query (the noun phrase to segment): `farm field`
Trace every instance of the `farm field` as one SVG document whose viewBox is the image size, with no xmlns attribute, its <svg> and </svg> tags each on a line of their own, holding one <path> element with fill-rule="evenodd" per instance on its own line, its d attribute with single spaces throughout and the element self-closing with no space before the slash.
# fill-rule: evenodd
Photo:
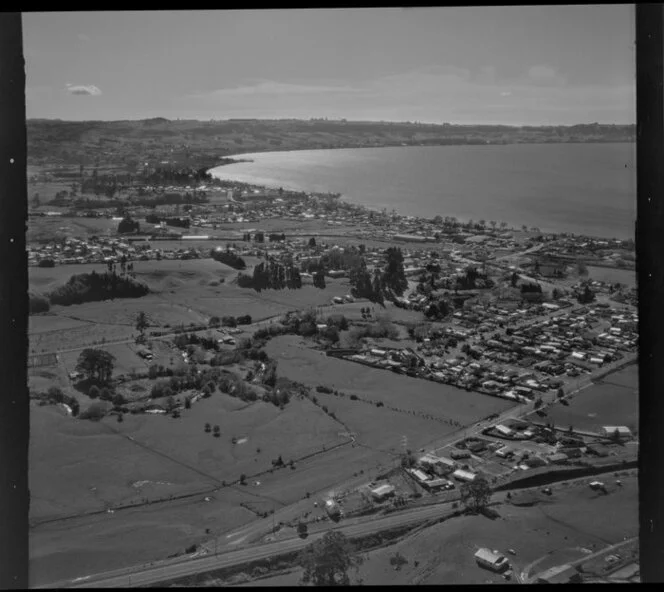
<svg viewBox="0 0 664 592">
<path fill-rule="evenodd" d="M 408 409 L 404 412 L 393 411 L 387 407 L 377 407 L 373 404 L 358 400 L 351 400 L 349 396 L 342 397 L 321 393 L 314 393 L 320 405 L 324 405 L 355 434 L 359 445 L 395 458 L 403 451 L 402 438 L 407 436 L 409 448 L 416 450 L 435 440 L 446 436 L 459 429 L 448 424 L 409 413 Z M 441 410 L 441 414 L 446 412 Z"/>
<path fill-rule="evenodd" d="M 571 399 L 568 406 L 556 404 L 547 409 L 547 421 L 553 422 L 557 426 L 566 427 L 570 425 L 577 429 L 598 432 L 601 427 L 607 425 L 625 425 L 634 431 L 638 431 L 638 388 L 636 384 L 638 376 L 636 366 L 632 366 L 617 373 L 606 376 L 603 381 L 579 392 Z"/>
<path fill-rule="evenodd" d="M 306 400 L 292 399 L 283 411 L 270 403 L 261 402 L 246 403 L 217 392 L 209 398 L 198 401 L 178 419 L 140 415 L 126 415 L 124 423 L 117 423 L 112 420 L 103 420 L 114 431 L 125 436 L 130 436 L 137 442 L 205 473 L 218 480 L 235 481 L 244 473 L 248 475 L 272 468 L 271 461 L 282 454 L 284 462 L 342 442 L 337 424 L 320 410 Z M 221 437 L 217 438 L 203 430 L 206 423 L 220 426 Z M 230 442 L 234 436 L 238 444 Z"/>
<path fill-rule="evenodd" d="M 74 319 L 48 312 L 50 313 L 37 314 L 29 316 L 29 324 L 28 331 L 29 335 L 36 335 L 53 332 L 67 331 L 78 328 L 89 327 L 91 323 L 87 321 Z"/>
<path fill-rule="evenodd" d="M 272 468 L 271 460 L 281 454 L 285 462 L 347 441 L 340 433 L 339 425 L 307 400 L 292 399 L 283 412 L 271 404 L 260 402 L 249 404 L 216 392 L 211 398 L 196 403 L 178 419 L 162 416 L 126 415 L 122 424 L 109 417 L 98 423 L 73 420 L 53 407 L 33 407 L 30 457 L 32 504 L 31 521 L 40 521 L 108 507 L 118 503 L 163 500 L 173 495 L 210 491 L 220 486 L 222 480 L 230 481 Z M 47 581 L 86 574 L 81 565 L 88 566 L 89 571 L 100 571 L 168 555 L 189 544 L 209 539 L 204 528 L 225 532 L 257 517 L 239 505 L 242 503 L 259 512 L 303 499 L 304 494 L 349 476 L 350 472 L 369 465 L 365 461 L 366 451 L 341 448 L 298 464 L 294 472 L 287 468 L 259 476 L 262 486 L 230 487 L 216 491 L 208 504 L 196 498 L 145 506 L 85 519 L 37 525 L 31 529 L 33 568 Z M 203 430 L 205 422 L 221 426 L 220 439 Z M 66 531 L 67 545 L 56 544 Z M 107 553 L 112 557 L 106 564 L 102 560 Z M 237 437 L 237 444 L 232 444 L 231 436 Z"/>
<path fill-rule="evenodd" d="M 109 429 L 106 422 L 97 423 L 72 419 L 51 406 L 31 407 L 31 432 L 29 457 L 31 500 L 31 521 L 39 521 L 88 511 L 105 509 L 108 505 L 140 501 L 146 495 L 152 498 L 193 491 L 212 486 L 214 480 L 180 464 L 139 446 Z"/>
<path fill-rule="evenodd" d="M 184 301 L 193 310 L 203 315 L 214 316 L 222 316 L 226 315 L 237 316 L 248 314 L 255 320 L 259 320 L 284 313 L 290 310 L 303 309 L 329 303 L 333 297 L 346 295 L 350 288 L 345 280 L 326 280 L 327 288 L 321 290 L 310 285 L 304 285 L 300 290 L 266 290 L 259 293 L 252 289 L 242 288 L 232 284 L 223 284 L 215 288 L 191 289 L 186 288 L 173 294 L 164 295 L 166 299 L 176 298 L 180 301 Z"/>
<path fill-rule="evenodd" d="M 29 219 L 26 237 L 27 242 L 43 240 L 51 240 L 56 238 L 77 237 L 92 235 L 105 236 L 117 233 L 118 222 L 107 218 L 92 218 L 78 217 L 74 218 L 58 216 L 43 216 Z M 45 211 L 57 211 L 61 209 L 46 205 L 40 208 Z M 59 190 L 63 188 L 59 186 L 52 194 Z M 40 189 L 42 200 L 44 196 Z"/>
<path fill-rule="evenodd" d="M 621 476 L 623 487 L 609 486 L 609 496 L 589 490 L 586 480 L 555 486 L 552 498 L 537 495 L 539 502 L 529 507 L 518 507 L 504 502 L 496 508 L 501 517 L 493 521 L 483 516 L 465 516 L 453 518 L 409 536 L 393 545 L 365 553 L 365 561 L 358 573 L 365 585 L 430 585 L 504 583 L 502 577 L 478 566 L 473 556 L 478 547 L 486 547 L 506 553 L 507 549 L 515 549 L 516 556 L 506 555 L 518 573 L 526 570 L 532 576 L 552 566 L 579 559 L 589 552 L 594 552 L 638 534 L 638 486 L 636 477 L 634 473 L 630 477 Z M 239 585 L 274 586 L 298 586 L 302 570 L 296 569 L 289 573 L 244 583 Z M 399 572 L 390 564 L 390 560 L 398 552 L 409 561 Z"/>
<path fill-rule="evenodd" d="M 65 368 L 60 363 L 55 365 L 33 368 L 28 368 L 28 386 L 30 390 L 46 392 L 52 386 L 58 387 L 68 394 L 74 395 L 74 389 L 70 388 L 70 382 Z"/>
<path fill-rule="evenodd" d="M 53 407 L 33 407 L 30 468 L 33 476 L 33 519 L 43 519 L 95 509 L 103 509 L 105 505 L 138 500 L 144 497 L 152 499 L 238 479 L 242 473 L 250 474 L 271 469 L 271 461 L 281 454 L 286 462 L 342 442 L 337 424 L 308 401 L 293 399 L 283 411 L 269 403 L 258 402 L 247 404 L 217 392 L 211 398 L 197 402 L 177 420 L 169 416 L 127 415 L 121 424 L 109 416 L 98 423 L 76 420 L 65 416 Z M 220 439 L 204 431 L 205 422 L 221 426 Z M 136 488 L 141 481 L 146 492 Z M 235 435 L 237 444 L 230 442 Z"/>
<path fill-rule="evenodd" d="M 204 530 L 223 531 L 238 527 L 257 518 L 254 514 L 239 504 L 248 497 L 232 489 L 228 488 L 208 495 L 211 502 L 204 502 L 205 493 L 191 498 L 126 510 L 112 514 L 104 513 L 83 520 L 77 519 L 38 526 L 30 530 L 30 586 L 44 585 L 60 579 L 82 577 L 86 575 L 162 559 L 193 544 L 197 544 L 209 537 Z"/>
<path fill-rule="evenodd" d="M 300 337 L 287 335 L 275 338 L 269 341 L 265 349 L 269 356 L 277 361 L 280 374 L 311 386 L 324 385 L 372 401 L 381 401 L 387 406 L 408 409 L 438 417 L 444 417 L 458 421 L 462 425 L 467 425 L 495 412 L 501 412 L 512 406 L 509 401 L 462 390 L 446 385 L 396 374 L 387 370 L 374 369 L 360 364 L 327 356 L 322 352 L 309 349 Z"/>
</svg>

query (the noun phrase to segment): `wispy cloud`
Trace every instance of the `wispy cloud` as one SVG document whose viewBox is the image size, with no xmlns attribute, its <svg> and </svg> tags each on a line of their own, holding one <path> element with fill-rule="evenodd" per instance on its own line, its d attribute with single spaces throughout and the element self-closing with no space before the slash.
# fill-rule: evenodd
<svg viewBox="0 0 664 592">
<path fill-rule="evenodd" d="M 545 65 L 533 65 L 515 76 L 505 77 L 491 65 L 475 71 L 450 65 L 432 65 L 359 82 L 320 80 L 301 83 L 261 80 L 246 81 L 240 86 L 190 94 L 181 100 L 194 100 L 196 109 L 204 108 L 233 117 L 334 117 L 405 120 L 502 123 L 507 122 L 578 123 L 584 121 L 634 121 L 635 90 L 633 85 L 572 85 L 555 68 Z"/>
<path fill-rule="evenodd" d="M 345 85 L 340 86 L 332 85 L 310 85 L 286 83 L 271 81 L 260 81 L 253 84 L 249 84 L 242 86 L 216 89 L 211 91 L 206 91 L 193 93 L 188 97 L 202 99 L 222 99 L 226 97 L 241 97 L 246 96 L 250 97 L 267 96 L 310 95 L 316 95 L 334 93 L 351 93 L 358 92 L 358 89 Z"/>
<path fill-rule="evenodd" d="M 102 92 L 97 86 L 93 85 L 74 85 L 68 83 L 66 86 L 68 92 L 72 95 L 78 95 L 97 96 L 102 94 Z"/>
</svg>

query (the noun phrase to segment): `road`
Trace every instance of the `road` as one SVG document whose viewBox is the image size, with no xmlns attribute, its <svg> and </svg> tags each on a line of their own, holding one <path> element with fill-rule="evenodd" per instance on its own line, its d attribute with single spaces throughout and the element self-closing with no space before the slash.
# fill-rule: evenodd
<svg viewBox="0 0 664 592">
<path fill-rule="evenodd" d="M 611 545 L 597 552 L 584 556 L 577 560 L 565 564 L 563 565 L 574 567 L 580 566 L 587 562 L 607 554 L 612 553 L 625 546 L 629 545 L 638 540 L 638 537 L 633 537 L 612 545 Z M 520 575 L 520 582 L 526 584 L 531 584 L 536 582 L 538 577 L 545 572 L 539 572 L 531 576 L 528 574 L 534 565 L 546 557 L 546 556 L 532 563 L 523 570 Z"/>
<path fill-rule="evenodd" d="M 42 588 L 117 587 L 129 587 L 142 586 L 170 581 L 179 578 L 242 564 L 251 561 L 273 557 L 287 553 L 301 550 L 312 542 L 322 537 L 325 532 L 317 532 L 304 539 L 297 538 L 287 539 L 277 542 L 253 546 L 217 555 L 192 558 L 183 558 L 135 568 L 131 568 L 53 583 Z M 360 537 L 399 527 L 407 526 L 443 517 L 453 511 L 450 504 L 445 504 L 412 509 L 380 517 L 373 516 L 361 523 L 332 525 L 330 529 L 339 530 L 350 538 Z"/>
<path fill-rule="evenodd" d="M 406 509 L 387 515 L 380 516 L 372 515 L 353 519 L 336 524 L 327 522 L 321 531 L 310 533 L 306 539 L 301 539 L 294 534 L 280 541 L 227 550 L 216 555 L 205 555 L 195 554 L 112 571 L 48 584 L 35 588 L 128 587 L 143 586 L 168 582 L 176 579 L 235 566 L 262 559 L 273 558 L 286 553 L 298 551 L 322 537 L 329 530 L 339 530 L 350 538 L 362 537 L 401 527 L 417 525 L 428 521 L 441 519 L 450 515 L 456 510 L 452 507 L 453 499 L 442 502 L 434 502 L 428 505 Z M 553 484 L 549 487 L 569 487 L 571 483 L 588 481 L 589 477 L 580 477 L 575 479 L 561 478 L 559 485 Z M 582 563 L 630 542 L 630 540 L 605 549 L 594 555 L 585 556 L 575 563 Z M 524 491 L 541 489 L 538 487 L 523 488 Z M 527 581 L 527 569 L 522 574 Z"/>
</svg>

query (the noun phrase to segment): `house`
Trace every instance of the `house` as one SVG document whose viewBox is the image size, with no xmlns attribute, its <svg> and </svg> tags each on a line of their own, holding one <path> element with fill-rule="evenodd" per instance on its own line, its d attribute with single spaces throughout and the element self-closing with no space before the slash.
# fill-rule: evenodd
<svg viewBox="0 0 664 592">
<path fill-rule="evenodd" d="M 453 450 L 450 454 L 451 458 L 455 460 L 459 460 L 468 458 L 472 457 L 470 451 L 466 450 Z"/>
<path fill-rule="evenodd" d="M 509 562 L 503 555 L 496 551 L 492 551 L 487 548 L 480 548 L 475 554 L 476 563 L 482 567 L 498 573 L 507 570 L 509 566 Z"/>
<path fill-rule="evenodd" d="M 453 477 L 460 481 L 469 482 L 473 481 L 476 477 L 476 473 L 475 473 L 461 469 L 456 469 L 452 474 Z"/>
<path fill-rule="evenodd" d="M 501 436 L 506 437 L 511 437 L 514 433 L 512 429 L 505 426 L 501 424 L 497 424 L 499 425 L 494 426 L 494 430 Z"/>
<path fill-rule="evenodd" d="M 602 426 L 600 430 L 600 435 L 610 438 L 614 436 L 617 432 L 620 439 L 631 439 L 633 436 L 631 431 L 628 427 L 624 426 Z"/>
<path fill-rule="evenodd" d="M 536 579 L 536 583 L 543 584 L 581 583 L 582 581 L 580 574 L 574 567 L 564 563 L 563 565 L 552 567 L 538 575 Z"/>
<path fill-rule="evenodd" d="M 512 447 L 508 446 L 504 446 L 494 452 L 496 455 L 502 458 L 506 458 L 514 455 L 514 450 Z"/>
<path fill-rule="evenodd" d="M 384 500 L 391 496 L 393 496 L 395 492 L 394 486 L 388 484 L 384 484 L 370 491 L 374 500 L 379 502 Z"/>
<path fill-rule="evenodd" d="M 446 479 L 442 478 L 438 478 L 430 480 L 423 484 L 427 489 L 435 491 L 437 490 L 444 489 L 448 490 L 450 489 L 454 489 L 454 484 L 450 481 Z"/>
<path fill-rule="evenodd" d="M 408 472 L 417 480 L 422 483 L 430 480 L 430 477 L 420 470 L 418 469 L 412 469 Z"/>
</svg>

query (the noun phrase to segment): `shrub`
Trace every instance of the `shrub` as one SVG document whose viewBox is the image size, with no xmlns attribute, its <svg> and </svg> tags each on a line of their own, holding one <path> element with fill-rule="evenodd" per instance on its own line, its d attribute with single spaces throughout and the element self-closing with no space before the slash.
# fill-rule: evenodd
<svg viewBox="0 0 664 592">
<path fill-rule="evenodd" d="M 93 421 L 98 421 L 102 419 L 106 414 L 105 407 L 98 403 L 93 403 L 87 410 L 80 414 L 80 419 L 89 419 Z"/>
<path fill-rule="evenodd" d="M 354 401 L 358 400 L 358 396 L 354 394 L 351 394 L 350 397 L 350 399 Z"/>
<path fill-rule="evenodd" d="M 52 259 L 47 258 L 45 259 L 41 259 L 38 264 L 39 267 L 46 268 L 50 268 L 55 267 L 55 261 Z"/>
<path fill-rule="evenodd" d="M 92 385 L 88 391 L 88 395 L 91 399 L 95 399 L 99 397 L 100 395 L 100 390 L 96 385 Z"/>
<path fill-rule="evenodd" d="M 35 314 L 44 312 L 48 312 L 50 308 L 50 303 L 48 299 L 42 295 L 31 291 L 29 294 L 29 314 Z"/>
</svg>

